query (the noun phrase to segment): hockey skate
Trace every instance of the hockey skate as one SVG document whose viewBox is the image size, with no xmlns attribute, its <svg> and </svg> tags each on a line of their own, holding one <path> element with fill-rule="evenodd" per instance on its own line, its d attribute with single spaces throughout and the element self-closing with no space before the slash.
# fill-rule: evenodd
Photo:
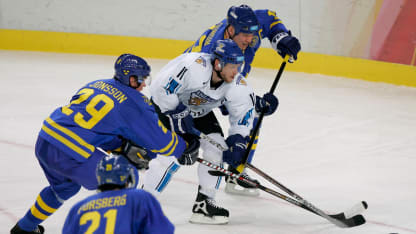
<svg viewBox="0 0 416 234">
<path fill-rule="evenodd" d="M 40 225 L 38 225 L 38 226 L 35 230 L 28 232 L 21 229 L 18 225 L 17 223 L 11 230 L 10 233 L 13 234 L 43 234 L 44 232 L 44 227 Z"/>
<path fill-rule="evenodd" d="M 214 200 L 203 194 L 198 191 L 198 194 L 192 210 L 193 214 L 190 219 L 189 222 L 196 224 L 224 224 L 228 223 L 229 219 L 229 211 L 223 208 L 216 205 Z"/>
<path fill-rule="evenodd" d="M 254 197 L 259 195 L 260 194 L 258 189 L 248 184 L 238 180 L 229 176 L 225 176 L 226 185 L 225 190 L 226 193 L 245 196 L 250 196 Z M 247 173 L 244 172 L 239 175 L 249 180 L 256 182 L 258 182 L 258 181 L 249 177 Z M 236 174 L 239 174 L 237 170 L 234 169 L 229 167 L 228 169 L 232 172 Z"/>
</svg>

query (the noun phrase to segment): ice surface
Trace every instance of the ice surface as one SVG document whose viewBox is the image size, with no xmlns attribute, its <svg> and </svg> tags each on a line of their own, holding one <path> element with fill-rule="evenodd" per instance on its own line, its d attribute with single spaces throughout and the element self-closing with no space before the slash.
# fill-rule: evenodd
<svg viewBox="0 0 416 234">
<path fill-rule="evenodd" d="M 372 83 L 358 80 L 290 72 L 285 71 L 276 90 L 280 103 L 277 113 L 264 119 L 257 151 L 252 163 L 321 209 L 331 213 L 342 212 L 362 200 L 368 201 L 369 208 L 364 214 L 367 220 L 365 225 L 349 229 L 341 229 L 331 224 L 324 219 L 263 192 L 258 198 L 232 196 L 224 193 L 223 184 L 217 195 L 217 202 L 230 210 L 230 221 L 228 225 L 215 226 L 190 224 L 188 220 L 197 189 L 196 167 L 182 167 L 175 176 L 160 198 L 164 211 L 176 227 L 176 233 L 220 234 L 225 233 L 326 233 L 416 233 L 416 88 L 396 86 L 382 83 Z M 7 51 L 0 51 L 0 110 L 0 146 L 2 150 L 0 177 L 1 184 L 0 203 L 0 233 L 6 233 L 33 203 L 37 195 L 47 182 L 34 156 L 34 144 L 43 120 L 57 107 L 67 103 L 72 95 L 83 85 L 92 80 L 112 77 L 114 56 L 106 56 Z M 68 201 L 44 223 L 47 233 L 60 233 L 66 215 L 72 205 L 93 192 L 84 190 Z M 269 89 L 280 62 L 276 61 L 276 70 L 253 68 L 248 81 L 260 95 Z M 167 61 L 149 59 L 154 75 Z M 221 124 L 227 129 L 228 123 L 225 118 L 220 117 Z M 264 185 L 273 187 L 262 179 Z M 253 172 L 248 174 L 259 179 Z"/>
</svg>

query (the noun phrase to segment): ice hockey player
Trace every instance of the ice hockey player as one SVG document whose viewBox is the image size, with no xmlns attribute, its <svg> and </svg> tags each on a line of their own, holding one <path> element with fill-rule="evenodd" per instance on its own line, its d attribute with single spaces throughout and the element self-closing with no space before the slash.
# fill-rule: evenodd
<svg viewBox="0 0 416 234">
<path fill-rule="evenodd" d="M 89 190 L 96 190 L 98 185 L 95 173 L 98 161 L 106 155 L 102 150 L 113 150 L 120 147 L 125 140 L 135 145 L 142 146 L 158 154 L 177 157 L 180 164 L 193 164 L 199 148 L 199 141 L 195 140 L 188 144 L 174 132 L 167 130 L 159 120 L 149 99 L 139 91 L 145 86 L 145 81 L 150 73 L 150 68 L 145 60 L 132 54 L 123 54 L 115 61 L 115 73 L 114 78 L 93 81 L 81 88 L 72 98 L 69 104 L 58 108 L 44 121 L 35 146 L 35 154 L 44 173 L 49 183 L 39 194 L 34 204 L 12 229 L 10 233 L 44 233 L 44 228 L 40 224 L 57 210 L 65 201 L 73 196 L 80 190 L 81 186 Z M 127 155 L 132 155 L 128 152 L 123 152 Z"/>
<path fill-rule="evenodd" d="M 141 233 L 156 234 L 163 233 L 165 234 L 174 233 L 174 226 L 164 214 L 158 201 L 149 193 L 141 189 L 135 189 L 138 182 L 138 174 L 136 168 L 129 163 L 127 159 L 121 156 L 111 154 L 101 159 L 97 167 L 96 174 L 98 182 L 98 194 L 90 196 L 73 206 L 67 216 L 62 232 L 63 234 L 100 233 L 113 233 L 134 234 Z"/>
<path fill-rule="evenodd" d="M 196 41 L 193 45 L 188 48 L 185 52 L 209 52 L 215 44 L 216 40 L 231 39 L 243 50 L 244 56 L 244 64 L 240 70 L 241 74 L 246 77 L 250 71 L 253 60 L 261 44 L 262 39 L 266 38 L 270 41 L 272 48 L 278 52 L 283 58 L 288 54 L 290 57 L 289 62 L 293 62 L 297 59 L 297 55 L 301 48 L 299 40 L 291 34 L 291 33 L 277 16 L 275 12 L 267 9 L 253 11 L 249 6 L 244 5 L 230 7 L 227 13 L 227 18 L 206 30 Z M 257 113 L 264 111 L 266 116 L 274 113 L 278 104 L 278 100 L 270 93 L 266 93 L 263 97 L 256 96 L 256 103 L 255 108 Z M 237 181 L 226 176 L 226 186 L 225 191 L 229 193 L 244 195 L 255 196 L 259 194 L 258 190 L 241 183 L 238 184 L 244 187 L 236 186 Z M 257 143 L 256 139 L 249 156 L 248 162 L 251 162 Z M 224 115 L 229 112 L 221 105 L 221 110 Z M 238 172 L 233 168 L 227 168 L 236 173 Z M 248 177 L 244 170 L 242 176 Z"/>
<path fill-rule="evenodd" d="M 201 148 L 205 159 L 218 165 L 224 162 L 234 166 L 240 164 L 245 151 L 254 117 L 254 94 L 243 76 L 239 75 L 238 70 L 244 60 L 243 53 L 236 43 L 229 39 L 216 41 L 212 54 L 200 53 L 186 53 L 179 56 L 163 67 L 150 87 L 153 102 L 161 120 L 165 124 L 178 134 L 189 133 L 195 133 L 195 129 L 205 134 L 225 147 L 230 149 L 224 152 L 201 138 Z M 195 203 L 192 210 L 193 214 L 190 220 L 191 223 L 222 224 L 227 223 L 229 218 L 229 211 L 215 204 L 215 195 L 222 177 L 211 176 L 208 172 L 210 168 L 199 163 L 198 168 L 199 186 Z M 173 174 L 178 170 L 179 166 L 172 159 L 158 157 L 150 162 L 150 167 L 146 174 L 144 181 L 144 188 L 156 195 L 165 188 Z M 225 141 L 223 132 L 212 110 L 224 104 L 230 112 L 229 116 L 230 126 L 227 139 Z"/>
</svg>

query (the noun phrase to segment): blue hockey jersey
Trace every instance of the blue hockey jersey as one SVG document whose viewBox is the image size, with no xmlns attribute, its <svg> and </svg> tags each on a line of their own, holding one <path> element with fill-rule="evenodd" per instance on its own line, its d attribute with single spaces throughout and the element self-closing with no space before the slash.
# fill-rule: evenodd
<svg viewBox="0 0 416 234">
<path fill-rule="evenodd" d="M 167 130 L 159 120 L 157 115 L 149 99 L 143 94 L 134 89 L 129 87 L 114 79 L 106 79 L 91 82 L 84 86 L 71 99 L 70 104 L 56 109 L 44 122 L 39 135 L 76 160 L 82 162 L 89 158 L 92 153 L 99 147 L 105 150 L 113 150 L 121 146 L 121 137 L 156 153 L 168 156 L 172 155 L 179 157 L 186 148 L 185 141 L 174 133 Z"/>
<path fill-rule="evenodd" d="M 147 234 L 168 234 L 174 232 L 174 226 L 164 214 L 158 201 L 149 193 L 143 190 L 131 189 L 122 189 L 102 192 L 91 196 L 79 202 L 72 207 L 66 219 L 62 232 L 64 234 L 92 233 L 97 234 L 111 233 L 130 234 L 136 234 L 140 233 Z"/>
<path fill-rule="evenodd" d="M 246 77 L 249 72 L 250 72 L 252 63 L 256 52 L 261 44 L 261 40 L 266 37 L 271 41 L 276 34 L 283 31 L 287 32 L 287 30 L 280 19 L 277 17 L 275 12 L 268 10 L 254 10 L 260 25 L 260 29 L 258 35 L 255 35 L 251 44 L 244 52 L 245 62 L 244 60 L 244 65 L 240 71 L 241 74 Z M 185 53 L 194 52 L 201 52 L 210 53 L 215 41 L 225 39 L 224 34 L 227 24 L 227 20 L 225 19 L 219 23 L 211 27 L 200 36 L 200 37 L 192 46 L 185 50 Z"/>
</svg>

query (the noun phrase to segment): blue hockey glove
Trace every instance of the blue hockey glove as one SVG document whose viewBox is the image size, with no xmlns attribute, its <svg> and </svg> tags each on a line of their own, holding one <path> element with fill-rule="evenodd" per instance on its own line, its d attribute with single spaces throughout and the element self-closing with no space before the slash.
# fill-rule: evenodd
<svg viewBox="0 0 416 234">
<path fill-rule="evenodd" d="M 196 161 L 198 156 L 200 144 L 199 137 L 193 134 L 185 134 L 180 136 L 187 142 L 187 147 L 180 157 L 178 158 L 178 162 L 182 165 L 193 165 Z"/>
<path fill-rule="evenodd" d="M 148 169 L 149 167 L 149 161 L 156 157 L 156 154 L 140 146 L 138 146 L 129 141 L 125 141 L 123 144 L 120 154 L 126 157 L 129 161 L 132 164 L 139 170 L 144 169 Z"/>
<path fill-rule="evenodd" d="M 265 93 L 262 98 L 258 96 L 256 96 L 256 100 L 255 107 L 256 111 L 259 113 L 263 111 L 265 116 L 267 116 L 273 114 L 276 110 L 278 106 L 279 103 L 277 97 L 271 93 Z"/>
<path fill-rule="evenodd" d="M 221 105 L 219 108 L 221 112 L 224 116 L 228 115 L 229 113 L 226 107 L 224 106 L 226 105 Z"/>
<path fill-rule="evenodd" d="M 249 140 L 248 136 L 244 138 L 244 137 L 239 134 L 235 134 L 230 136 L 226 139 L 226 142 L 229 148 L 228 150 L 223 152 L 223 161 L 227 163 L 234 168 L 235 168 L 241 164 L 245 153 L 247 148 L 247 144 Z"/>
<path fill-rule="evenodd" d="M 171 125 L 171 130 L 177 133 L 182 134 L 189 133 L 193 133 L 193 128 L 194 128 L 192 115 L 191 117 L 189 109 L 184 104 L 180 103 L 179 104 L 175 110 L 170 111 L 166 111 L 164 114 L 169 118 Z"/>
<path fill-rule="evenodd" d="M 294 61 L 292 60 L 297 60 L 297 55 L 301 48 L 300 42 L 299 41 L 296 37 L 292 36 L 290 31 L 288 32 L 280 32 L 275 35 L 271 41 L 272 46 L 282 57 L 283 58 L 287 55 L 292 56 L 289 60 L 289 62 L 293 63 Z"/>
</svg>

